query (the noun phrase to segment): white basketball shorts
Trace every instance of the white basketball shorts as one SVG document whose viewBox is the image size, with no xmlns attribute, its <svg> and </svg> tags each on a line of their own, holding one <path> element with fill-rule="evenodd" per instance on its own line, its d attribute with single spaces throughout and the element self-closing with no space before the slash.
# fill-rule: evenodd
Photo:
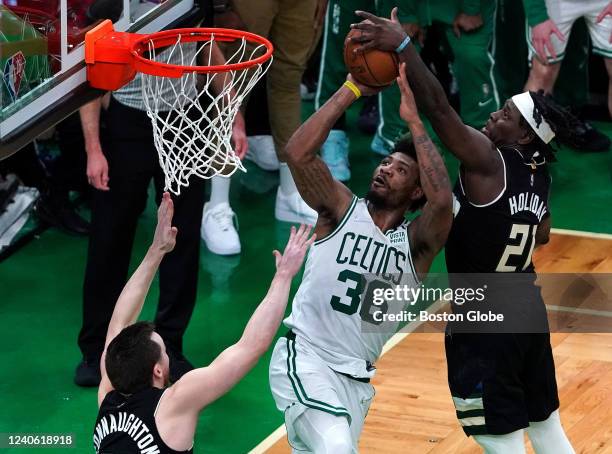
<svg viewBox="0 0 612 454">
<path fill-rule="evenodd" d="M 548 63 L 557 63 L 563 59 L 573 25 L 579 18 L 584 17 L 588 28 L 593 47 L 593 52 L 606 58 L 612 58 L 612 45 L 609 40 L 612 32 L 612 17 L 607 16 L 600 24 L 595 21 L 610 0 L 545 0 L 549 17 L 553 20 L 567 40 L 561 41 L 555 34 L 551 35 L 551 40 L 558 58 L 553 58 L 547 50 Z M 532 29 L 527 27 L 527 40 L 529 48 L 529 56 L 530 62 L 536 53 L 531 38 Z"/>
<path fill-rule="evenodd" d="M 342 418 L 346 418 L 349 422 L 353 448 L 353 452 L 357 452 L 359 437 L 363 428 L 364 421 L 375 393 L 373 386 L 369 383 L 358 381 L 334 371 L 304 343 L 294 339 L 283 337 L 277 341 L 272 355 L 269 372 L 269 384 L 278 409 L 284 413 L 289 443 L 295 451 L 309 451 L 308 446 L 299 438 L 293 427 L 293 423 L 306 409 L 315 409 Z"/>
</svg>

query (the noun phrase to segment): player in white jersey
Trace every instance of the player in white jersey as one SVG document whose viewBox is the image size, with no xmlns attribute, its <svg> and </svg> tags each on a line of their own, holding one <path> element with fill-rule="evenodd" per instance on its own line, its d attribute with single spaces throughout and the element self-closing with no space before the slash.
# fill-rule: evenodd
<svg viewBox="0 0 612 454">
<path fill-rule="evenodd" d="M 442 160 L 427 134 L 419 117 L 411 90 L 402 69 L 400 115 L 408 124 L 414 142 L 402 139 L 375 170 L 367 196 L 363 199 L 358 198 L 343 184 L 333 179 L 327 166 L 316 154 L 337 119 L 361 94 L 372 95 L 378 90 L 357 83 L 349 76 L 346 83 L 294 134 L 287 146 L 288 163 L 302 197 L 318 214 L 316 233 L 318 239 L 310 250 L 303 279 L 293 302 L 292 314 L 284 321 L 290 332 L 276 343 L 270 366 L 270 384 L 278 409 L 284 412 L 289 441 L 295 451 L 342 454 L 357 451 L 359 436 L 374 393 L 369 381 L 375 371 L 374 363 L 379 357 L 385 342 L 393 333 L 389 326 L 378 330 L 372 313 L 390 308 L 394 303 L 373 307 L 370 295 L 375 286 L 392 287 L 398 284 L 416 286 L 445 242 L 452 222 L 450 182 Z M 405 213 L 421 208 L 421 214 L 409 224 L 405 219 Z"/>
</svg>

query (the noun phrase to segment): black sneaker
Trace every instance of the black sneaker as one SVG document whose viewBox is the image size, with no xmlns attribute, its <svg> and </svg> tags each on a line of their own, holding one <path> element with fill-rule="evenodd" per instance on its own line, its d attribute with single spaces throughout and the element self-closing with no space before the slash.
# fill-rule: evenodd
<svg viewBox="0 0 612 454">
<path fill-rule="evenodd" d="M 194 369 L 195 368 L 192 364 L 182 353 L 178 353 L 171 350 L 167 350 L 170 362 L 170 379 L 172 383 L 177 381 L 186 373 Z"/>
<path fill-rule="evenodd" d="M 558 133 L 558 137 L 559 142 L 572 148 L 578 151 L 589 152 L 602 152 L 610 150 L 611 141 L 606 135 L 600 132 L 587 122 L 578 117 L 576 114 L 565 108 L 566 122 L 565 127 L 561 128 Z"/>
<path fill-rule="evenodd" d="M 81 362 L 78 365 L 75 372 L 74 381 L 78 386 L 87 387 L 95 387 L 99 386 L 101 379 L 100 362 L 100 358 L 83 358 Z"/>
<path fill-rule="evenodd" d="M 59 203 L 48 197 L 42 196 L 37 205 L 36 212 L 40 220 L 71 235 L 82 236 L 88 235 L 90 227 L 89 222 L 84 219 L 78 214 L 73 206 L 69 202 Z"/>
</svg>

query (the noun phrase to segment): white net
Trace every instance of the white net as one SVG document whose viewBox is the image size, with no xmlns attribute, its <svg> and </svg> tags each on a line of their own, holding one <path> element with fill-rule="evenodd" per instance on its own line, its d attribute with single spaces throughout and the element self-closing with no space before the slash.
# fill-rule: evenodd
<svg viewBox="0 0 612 454">
<path fill-rule="evenodd" d="M 154 140 L 159 156 L 160 164 L 164 172 L 166 189 L 178 195 L 188 185 L 191 178 L 210 178 L 216 175 L 230 176 L 238 169 L 245 171 L 240 159 L 234 153 L 231 137 L 234 120 L 243 100 L 265 73 L 271 63 L 271 59 L 242 70 L 201 74 L 187 71 L 180 79 L 142 74 L 143 97 L 148 115 L 153 123 Z M 145 57 L 155 62 L 183 66 L 211 66 L 215 63 L 214 35 L 203 41 L 185 43 L 180 34 L 173 45 L 156 50 L 153 42 L 149 42 L 149 52 Z M 254 45 L 243 38 L 235 41 L 225 52 L 226 64 L 240 63 L 257 58 L 266 52 L 265 45 Z"/>
</svg>

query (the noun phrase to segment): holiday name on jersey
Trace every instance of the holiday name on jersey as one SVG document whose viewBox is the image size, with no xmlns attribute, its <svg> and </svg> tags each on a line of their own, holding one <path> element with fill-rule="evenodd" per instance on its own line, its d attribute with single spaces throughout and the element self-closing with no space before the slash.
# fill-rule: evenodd
<svg viewBox="0 0 612 454">
<path fill-rule="evenodd" d="M 545 200 L 540 200 L 539 195 L 529 192 L 523 192 L 517 195 L 514 195 L 508 198 L 509 207 L 512 215 L 524 211 L 528 211 L 534 214 L 540 223 L 547 211 Z"/>
<path fill-rule="evenodd" d="M 95 427 L 94 437 L 94 444 L 97 452 L 103 439 L 110 434 L 118 432 L 123 432 L 129 435 L 136 444 L 142 454 L 159 454 L 160 450 L 154 442 L 154 438 L 146 424 L 139 418 L 133 414 L 125 412 L 120 412 L 116 417 L 111 414 L 104 416 Z"/>
</svg>

